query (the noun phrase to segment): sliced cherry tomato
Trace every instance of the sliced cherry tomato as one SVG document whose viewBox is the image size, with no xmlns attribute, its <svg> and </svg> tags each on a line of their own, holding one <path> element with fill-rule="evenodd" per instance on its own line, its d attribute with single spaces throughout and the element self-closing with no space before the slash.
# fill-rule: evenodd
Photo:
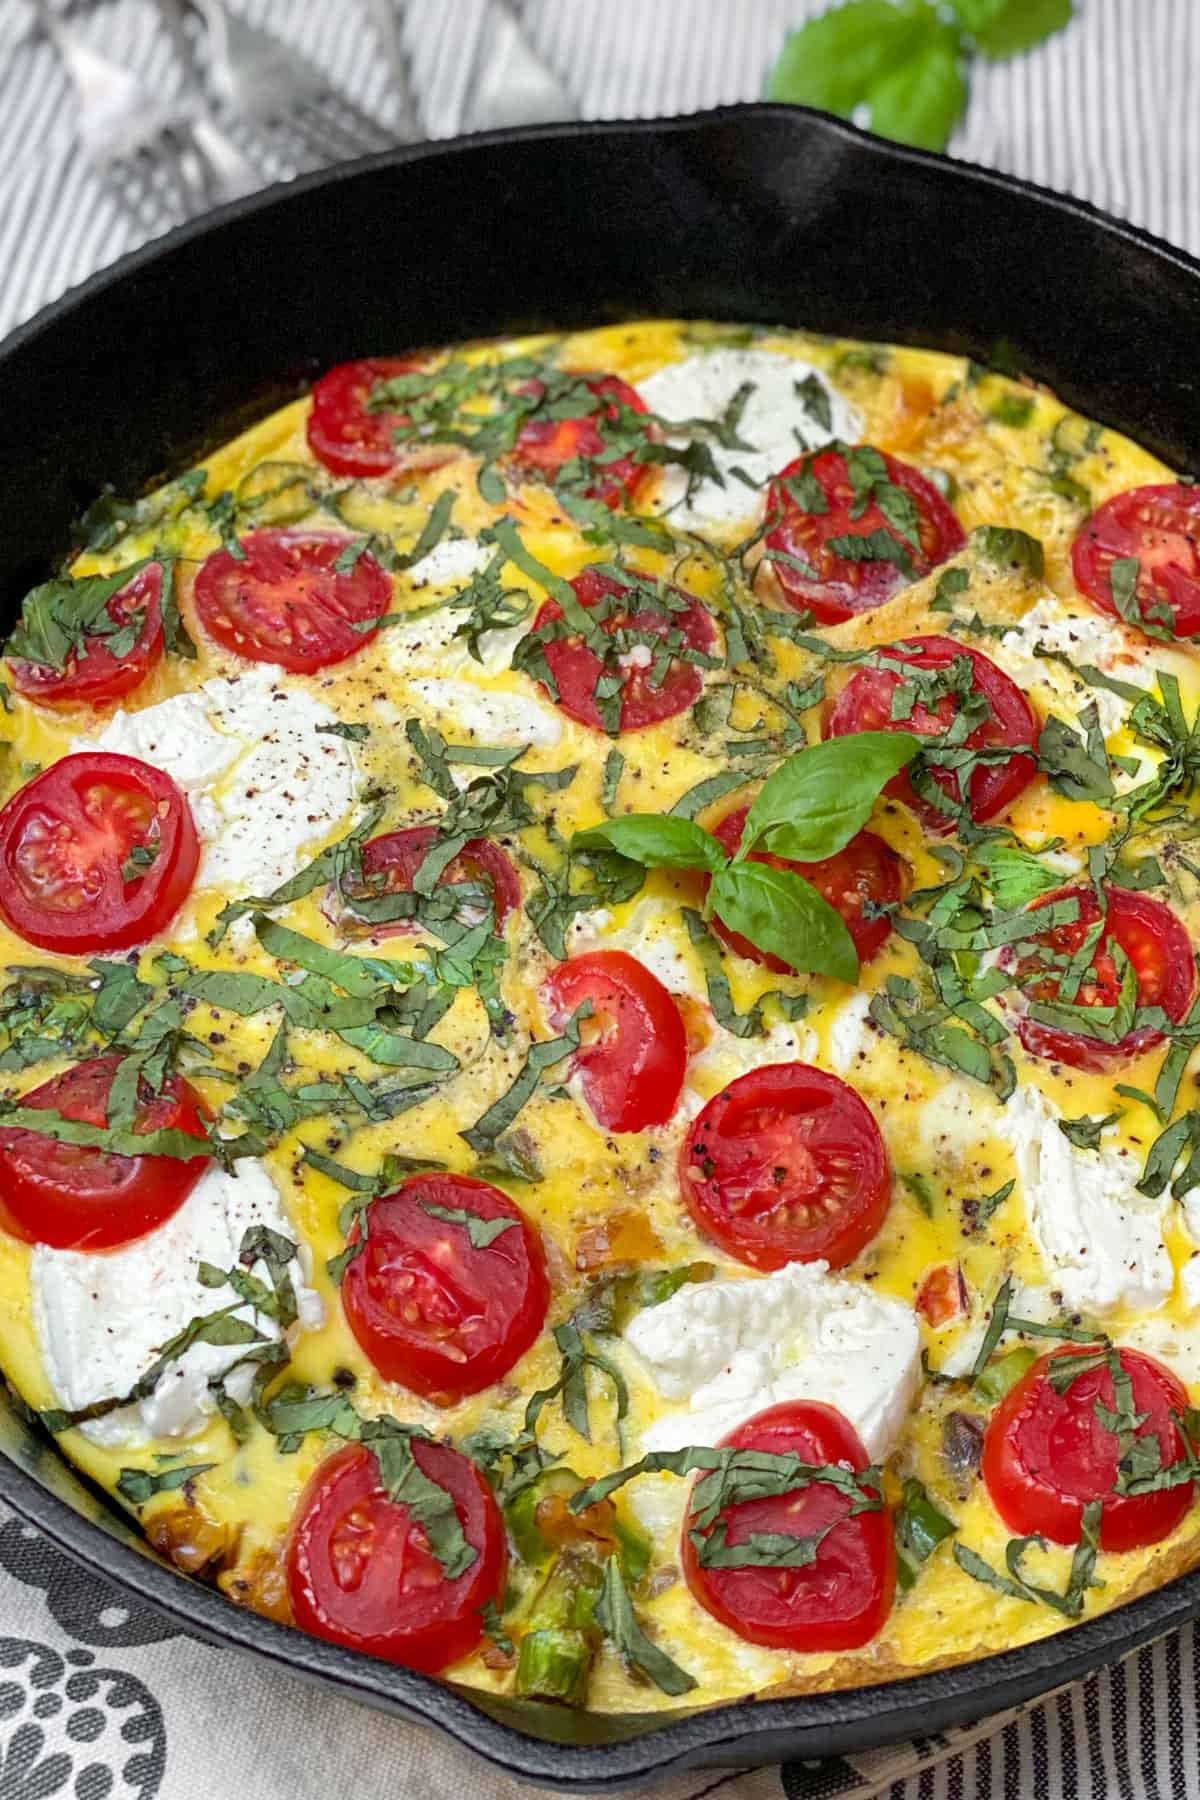
<svg viewBox="0 0 1200 1800">
<path fill-rule="evenodd" d="M 85 638 L 82 652 L 71 656 L 62 672 L 48 665 L 18 659 L 11 662 L 13 687 L 27 698 L 49 706 L 104 702 L 122 696 L 138 686 L 164 653 L 160 606 L 162 582 L 162 566 L 151 562 L 113 595 L 106 608 L 109 619 L 117 626 L 127 625 L 141 615 L 141 626 L 133 646 L 118 658 L 110 648 L 111 638 L 97 634 Z"/>
<path fill-rule="evenodd" d="M 1104 1362 L 1080 1374 L 1058 1394 L 1049 1377 L 1058 1359 L 1087 1353 L 1070 1344 L 1041 1357 L 998 1403 L 985 1433 L 981 1468 L 990 1497 L 1004 1521 L 1014 1532 L 1072 1545 L 1080 1539 L 1083 1508 L 1089 1501 L 1101 1500 L 1100 1546 L 1109 1551 L 1129 1550 L 1162 1540 L 1177 1526 L 1189 1510 L 1194 1496 L 1194 1482 L 1140 1494 L 1121 1495 L 1113 1490 L 1119 1474 L 1120 1438 L 1098 1417 L 1097 1408 L 1116 1410 L 1113 1374 Z M 1184 1386 L 1169 1369 L 1143 1352 L 1122 1348 L 1116 1353 L 1132 1388 L 1133 1412 L 1145 1416 L 1134 1433 L 1134 1440 L 1157 1436 L 1162 1468 L 1171 1467 L 1185 1458 L 1185 1442 L 1171 1414 L 1182 1415 L 1189 1402 Z"/>
<path fill-rule="evenodd" d="M 888 1208 L 892 1174 L 878 1125 L 860 1096 L 837 1076 L 801 1063 L 764 1066 L 739 1077 L 710 1100 L 691 1126 L 680 1152 L 680 1188 L 697 1225 L 729 1254 L 759 1269 L 775 1270 L 792 1261 L 826 1260 L 832 1269 L 847 1265 L 879 1231 Z"/>
<path fill-rule="evenodd" d="M 1038 733 L 1033 712 L 1018 686 L 985 655 L 953 639 L 932 635 L 915 637 L 886 648 L 885 656 L 922 672 L 945 672 L 948 681 L 957 659 L 966 658 L 972 666 L 971 700 L 982 694 L 990 711 L 963 741 L 968 750 L 999 746 L 1033 746 Z M 947 731 L 960 711 L 961 701 L 949 692 L 938 698 L 935 711 L 916 703 L 909 718 L 892 719 L 892 697 L 905 678 L 893 670 L 867 666 L 856 671 L 838 696 L 826 719 L 825 736 L 834 737 L 870 730 L 902 730 L 937 738 Z M 1034 757 L 1015 753 L 1010 757 L 980 763 L 969 776 L 969 811 L 976 824 L 989 820 L 1008 807 L 1036 775 Z M 953 818 L 914 793 L 907 769 L 899 771 L 884 791 L 910 806 L 928 830 L 940 833 L 953 829 Z M 962 802 L 959 774 L 936 766 L 929 773 L 956 806 Z"/>
<path fill-rule="evenodd" d="M 595 403 L 578 416 L 546 418 L 533 416 L 520 428 L 510 459 L 517 470 L 527 469 L 552 484 L 565 464 L 578 460 L 591 463 L 601 460 L 585 493 L 613 508 L 633 499 L 649 472 L 650 465 L 637 462 L 631 453 L 612 457 L 604 426 L 619 419 L 622 409 L 642 416 L 648 409 L 638 393 L 615 375 L 577 372 Z M 536 391 L 541 384 L 529 383 L 524 391 Z"/>
<path fill-rule="evenodd" d="M 601 1126 L 613 1132 L 632 1132 L 668 1122 L 676 1107 L 686 1071 L 688 1053 L 685 1023 L 671 994 L 645 966 L 623 950 L 597 950 L 558 965 L 544 988 L 553 1024 L 562 1026 L 585 1001 L 592 1003 L 592 1015 L 583 1025 L 583 1044 L 572 1060 L 589 1106 Z"/>
<path fill-rule="evenodd" d="M 158 1154 L 127 1156 L 59 1142 L 27 1128 L 0 1126 L 0 1224 L 13 1235 L 28 1242 L 81 1251 L 107 1250 L 134 1240 L 161 1225 L 177 1211 L 209 1166 L 200 1100 L 184 1080 L 170 1075 L 157 1096 L 142 1082 L 132 1130 L 139 1135 L 165 1130 L 178 1131 L 198 1139 L 198 1156 L 184 1160 Z M 60 1113 L 64 1119 L 99 1127 L 106 1126 L 109 1091 L 122 1056 L 113 1053 L 78 1064 L 20 1098 L 22 1107 Z"/>
<path fill-rule="evenodd" d="M 371 642 L 391 600 L 391 580 L 369 553 L 360 554 L 346 573 L 334 566 L 354 540 L 348 536 L 298 529 L 263 529 L 241 538 L 242 559 L 222 548 L 208 557 L 194 580 L 195 611 L 207 632 L 222 646 L 249 660 L 268 662 L 302 674 L 345 660 Z"/>
<path fill-rule="evenodd" d="M 399 467 L 436 466 L 454 452 L 438 446 L 420 446 L 415 455 L 411 446 L 397 446 L 394 436 L 396 426 L 408 420 L 402 412 L 369 409 L 368 403 L 377 384 L 398 377 L 426 371 L 429 365 L 423 358 L 368 358 L 335 366 L 319 379 L 313 390 L 312 407 L 307 426 L 308 445 L 318 460 L 336 474 L 363 477 L 384 475 Z"/>
<path fill-rule="evenodd" d="M 307 1632 L 410 1668 L 433 1674 L 469 1654 L 483 1637 L 481 1609 L 501 1593 L 506 1560 L 503 1520 L 490 1489 L 474 1463 L 449 1446 L 415 1438 L 410 1443 L 418 1470 L 451 1497 L 463 1534 L 475 1556 L 469 1567 L 451 1579 L 436 1556 L 425 1530 L 405 1504 L 388 1498 L 375 1454 L 364 1445 L 349 1445 L 318 1466 L 300 1499 L 287 1546 L 288 1587 L 295 1623 Z"/>
<path fill-rule="evenodd" d="M 134 758 L 106 751 L 66 756 L 22 787 L 0 811 L 0 914 L 18 935 L 37 946 L 69 955 L 122 949 L 144 942 L 164 930 L 191 889 L 199 861 L 199 842 L 187 800 L 168 775 Z"/>
<path fill-rule="evenodd" d="M 864 828 L 838 853 L 818 863 L 803 863 L 755 850 L 748 859 L 795 873 L 809 882 L 844 919 L 861 963 L 872 959 L 891 933 L 889 916 L 868 916 L 866 909 L 899 903 L 903 890 L 902 863 L 894 851 L 877 835 Z M 780 974 L 797 972 L 779 958 L 762 951 L 742 935 L 726 927 L 717 915 L 712 922 L 717 935 L 735 952 Z M 730 857 L 738 850 L 749 806 L 743 806 L 725 816 L 712 831 Z"/>
<path fill-rule="evenodd" d="M 916 469 L 894 457 L 876 451 L 886 469 L 886 481 L 899 495 L 899 506 L 911 503 L 919 549 L 871 497 L 864 510 L 857 511 L 856 494 L 844 454 L 832 448 L 800 456 L 774 477 L 768 491 L 766 551 L 801 562 L 814 573 L 806 574 L 793 563 L 768 556 L 764 563 L 785 600 L 798 611 L 810 610 L 820 624 L 833 624 L 880 606 L 908 581 L 919 579 L 962 548 L 966 537 L 956 516 L 933 484 Z M 875 556 L 860 561 L 830 547 L 832 539 L 870 538 L 878 532 L 895 547 L 896 560 Z"/>
<path fill-rule="evenodd" d="M 412 827 L 372 839 L 363 848 L 361 898 L 370 899 L 381 895 L 411 892 L 420 866 L 439 837 L 434 826 Z M 470 883 L 490 895 L 497 929 L 502 929 L 507 918 L 521 905 L 520 881 L 511 859 L 498 845 L 484 838 L 469 840 L 438 878 L 437 887 Z M 413 928 L 407 921 L 379 927 L 380 934 Z M 355 895 L 353 891 L 348 898 L 353 909 Z"/>
<path fill-rule="evenodd" d="M 1200 633 L 1200 488 L 1178 484 L 1150 484 L 1115 495 L 1094 512 L 1075 539 L 1071 558 L 1077 588 L 1101 611 L 1116 616 L 1118 612 L 1112 593 L 1110 568 L 1117 559 L 1136 558 L 1140 565 L 1135 590 L 1138 609 L 1144 620 L 1186 638 Z"/>
<path fill-rule="evenodd" d="M 1115 1006 L 1121 995 L 1121 975 L 1111 949 L 1115 945 L 1128 958 L 1136 978 L 1138 1007 L 1160 1006 L 1174 1022 L 1182 1020 L 1189 1010 L 1195 986 L 1195 968 L 1188 932 L 1171 908 L 1146 894 L 1119 887 L 1106 887 L 1104 915 L 1092 886 L 1078 886 L 1044 896 L 1029 909 L 1031 917 L 1050 904 L 1072 899 L 1078 906 L 1078 919 L 1038 933 L 1031 923 L 1030 942 L 1041 947 L 1018 957 L 1010 952 L 1001 960 L 1015 976 L 1017 990 L 1024 1001 L 1057 1004 L 1065 970 L 1094 926 L 1103 918 L 1103 924 L 1072 1005 L 1090 1008 Z M 1103 1071 L 1128 1060 L 1163 1040 L 1163 1033 L 1147 1026 L 1130 1031 L 1116 1042 L 1043 1024 L 1022 1014 L 1017 1027 L 1022 1044 L 1032 1054 L 1083 1069 Z"/>
<path fill-rule="evenodd" d="M 932 1327 L 937 1328 L 966 1313 L 968 1306 L 967 1286 L 958 1263 L 946 1263 L 935 1267 L 926 1275 L 917 1294 L 915 1307 L 928 1321 Z"/>
<path fill-rule="evenodd" d="M 619 680 L 619 732 L 641 729 L 686 711 L 700 695 L 703 681 L 698 666 L 673 655 L 661 680 L 655 680 L 653 641 L 672 639 L 676 648 L 710 654 L 717 639 L 712 618 L 698 600 L 675 587 L 667 590 L 679 603 L 679 611 L 654 610 L 634 598 L 632 611 L 612 603 L 632 590 L 595 568 L 587 568 L 570 583 L 581 606 L 601 609 L 596 628 L 615 642 L 602 656 L 579 636 L 562 628 L 563 612 L 558 602 L 550 599 L 540 609 L 533 624 L 533 636 L 544 636 L 544 655 L 558 690 L 557 703 L 571 718 L 601 731 L 608 728 L 597 703 L 596 688 L 601 678 Z M 652 642 L 626 643 L 629 634 Z"/>
<path fill-rule="evenodd" d="M 816 1481 L 782 1495 L 738 1502 L 723 1508 L 712 1525 L 699 1533 L 705 1544 L 736 1546 L 758 1533 L 800 1538 L 823 1534 L 812 1562 L 789 1568 L 759 1564 L 743 1567 L 706 1566 L 691 1534 L 697 1530 L 694 1513 L 689 1513 L 680 1542 L 681 1564 L 688 1586 L 698 1603 L 740 1637 L 756 1644 L 805 1652 L 847 1650 L 866 1644 L 880 1631 L 891 1609 L 896 1576 L 892 1521 L 886 1508 L 851 1513 L 854 1497 L 830 1483 Z M 797 1401 L 776 1405 L 756 1415 L 724 1439 L 720 1447 L 796 1456 L 806 1464 L 865 1472 L 870 1460 L 857 1433 L 839 1410 L 819 1402 Z M 862 1494 L 878 1494 L 874 1484 L 862 1483 Z"/>
<path fill-rule="evenodd" d="M 495 1186 L 466 1176 L 432 1173 L 411 1177 L 395 1191 L 372 1202 L 367 1211 L 366 1244 L 348 1265 L 340 1288 L 346 1315 L 359 1344 L 381 1375 L 446 1406 L 499 1380 L 529 1348 L 542 1328 L 549 1297 L 544 1250 L 540 1238 L 515 1204 Z M 506 1221 L 493 1236 L 486 1231 L 490 1222 Z M 472 1242 L 471 1225 L 487 1242 Z M 348 1241 L 359 1242 L 357 1226 Z"/>
</svg>

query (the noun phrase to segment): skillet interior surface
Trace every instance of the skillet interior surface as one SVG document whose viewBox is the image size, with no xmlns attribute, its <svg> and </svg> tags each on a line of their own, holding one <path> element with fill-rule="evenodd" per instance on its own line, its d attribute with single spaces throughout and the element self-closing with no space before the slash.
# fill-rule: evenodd
<svg viewBox="0 0 1200 1800">
<path fill-rule="evenodd" d="M 322 367 L 355 355 L 478 336 L 656 315 L 766 321 L 987 357 L 1003 339 L 1016 363 L 1082 411 L 1132 436 L 1181 469 L 1200 474 L 1200 391 L 1191 337 L 1200 318 L 1200 264 L 1083 204 L 937 157 L 901 149 L 804 110 L 754 105 L 668 122 L 538 128 L 389 153 L 240 203 L 132 256 L 56 304 L 0 347 L 10 465 L 0 486 L 0 599 L 11 610 L 67 543 L 69 523 L 106 483 L 136 494 L 299 391 Z M 622 1786 L 688 1763 L 747 1763 L 844 1753 L 968 1720 L 1049 1691 L 1200 1613 L 1200 1571 L 1066 1633 L 998 1656 L 915 1679 L 803 1698 L 614 1720 L 475 1697 L 252 1616 L 166 1567 L 11 1406 L 0 1406 L 0 1495 L 69 1551 L 215 1643 L 254 1650 L 285 1668 L 412 1719 L 430 1722 L 517 1775 L 585 1792 Z"/>
</svg>

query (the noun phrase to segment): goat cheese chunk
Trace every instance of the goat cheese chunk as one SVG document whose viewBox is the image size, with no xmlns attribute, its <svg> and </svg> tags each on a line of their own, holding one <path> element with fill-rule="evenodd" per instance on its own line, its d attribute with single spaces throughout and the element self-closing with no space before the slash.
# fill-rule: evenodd
<svg viewBox="0 0 1200 1800">
<path fill-rule="evenodd" d="M 1167 1203 L 1142 1196 L 1135 1187 L 1142 1170 L 1139 1159 L 1126 1150 L 1103 1145 L 1096 1151 L 1076 1148 L 1058 1128 L 1060 1113 L 1038 1090 L 1023 1085 L 1000 1111 L 994 1129 L 1011 1147 L 1030 1225 L 1046 1266 L 1049 1284 L 1062 1293 L 1065 1309 L 1103 1315 L 1123 1306 L 1144 1313 L 1159 1308 L 1172 1290 L 1173 1272 L 1163 1233 Z"/>
<path fill-rule="evenodd" d="M 232 678 L 216 677 L 196 689 L 135 712 L 117 711 L 98 735 L 73 741 L 71 751 L 103 750 L 133 756 L 166 772 L 187 795 L 203 848 L 197 887 L 266 894 L 293 876 L 344 820 L 354 802 L 356 768 L 351 748 L 343 738 L 316 729 L 337 722 L 336 712 L 274 667 L 264 666 Z"/>
<path fill-rule="evenodd" d="M 468 538 L 444 539 L 408 571 L 407 584 L 423 603 L 414 608 L 414 616 L 390 627 L 385 646 L 389 666 L 399 675 L 479 672 L 495 676 L 510 667 L 514 650 L 531 626 L 534 610 L 532 603 L 524 620 L 508 628 L 483 633 L 479 640 L 479 658 L 474 656 L 464 639 L 456 635 L 468 614 L 451 603 L 493 559 L 495 548 Z"/>
<path fill-rule="evenodd" d="M 1072 665 L 1088 664 L 1120 680 L 1147 690 L 1154 686 L 1153 666 L 1139 642 L 1116 621 L 1093 612 L 1075 613 L 1057 596 L 1047 594 L 997 641 L 991 653 L 1003 669 L 1027 692 L 1043 712 L 1066 712 L 1073 722 L 1090 700 L 1095 702 L 1103 736 L 1109 737 L 1123 725 L 1131 703 L 1106 689 L 1090 686 L 1063 663 L 1035 655 L 1037 647 L 1066 657 Z"/>
<path fill-rule="evenodd" d="M 773 1274 L 684 1286 L 669 1301 L 636 1314 L 623 1335 L 662 1396 L 687 1405 L 653 1422 L 642 1435 L 642 1450 L 670 1450 L 689 1445 L 712 1446 L 748 1418 L 779 1402 L 802 1399 L 823 1401 L 839 1409 L 857 1430 L 872 1459 L 883 1459 L 895 1444 L 915 1398 L 921 1377 L 919 1330 L 912 1310 L 900 1301 L 877 1294 L 859 1284 L 830 1276 L 825 1262 L 791 1263 Z"/>
<path fill-rule="evenodd" d="M 236 1297 L 231 1287 L 208 1288 L 199 1280 L 201 1261 L 223 1270 L 236 1265 L 245 1231 L 263 1225 L 295 1241 L 274 1183 L 262 1162 L 244 1158 L 233 1175 L 213 1165 L 173 1216 L 151 1233 L 114 1251 L 90 1253 L 35 1246 L 31 1267 L 33 1320 L 46 1372 L 61 1407 L 69 1412 L 129 1393 L 169 1343 L 197 1317 L 231 1305 Z M 207 1383 L 234 1370 L 251 1346 L 200 1342 L 167 1365 L 150 1395 L 82 1426 L 85 1435 L 102 1446 L 121 1447 L 159 1438 L 185 1438 L 198 1432 L 216 1408 Z M 305 1284 L 309 1261 L 307 1249 L 300 1249 L 293 1277 L 300 1326 L 314 1330 L 324 1321 L 321 1297 Z M 279 1339 L 279 1324 L 246 1303 L 233 1316 L 250 1321 L 264 1340 Z M 230 1377 L 230 1390 L 237 1399 L 247 1398 L 248 1386 L 238 1384 L 239 1371 Z M 265 1267 L 257 1263 L 251 1272 L 266 1281 Z"/>
<path fill-rule="evenodd" d="M 522 744 L 529 747 L 552 748 L 561 741 L 563 727 L 558 713 L 529 696 L 504 690 L 485 689 L 470 682 L 448 678 L 423 678 L 409 682 L 409 693 L 453 734 L 465 733 L 488 745 L 502 746 Z"/>
<path fill-rule="evenodd" d="M 664 466 L 659 504 L 675 524 L 686 529 L 726 531 L 758 513 L 762 503 L 761 490 L 770 478 L 799 455 L 803 444 L 814 449 L 834 438 L 856 441 L 861 425 L 860 415 L 813 365 L 771 350 L 724 348 L 701 352 L 664 367 L 638 384 L 637 391 L 651 411 L 667 422 L 722 421 L 741 393 L 746 395 L 733 424 L 737 447 L 704 437 L 722 481 L 705 477 L 694 483 L 689 496 L 687 472 L 674 464 Z M 670 435 L 670 442 L 684 445 L 694 435 L 684 429 Z"/>
</svg>

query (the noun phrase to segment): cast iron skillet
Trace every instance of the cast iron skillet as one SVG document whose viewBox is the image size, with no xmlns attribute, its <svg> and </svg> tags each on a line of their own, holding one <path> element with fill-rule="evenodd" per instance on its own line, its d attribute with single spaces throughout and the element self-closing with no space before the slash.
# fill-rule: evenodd
<svg viewBox="0 0 1200 1800">
<path fill-rule="evenodd" d="M 1200 411 L 1194 343 L 1200 316 L 1200 263 L 1086 206 L 994 174 L 890 145 L 805 110 L 753 105 L 667 122 L 538 128 L 392 152 L 246 201 L 132 256 L 56 304 L 0 348 L 7 468 L 0 482 L 0 597 L 11 609 L 67 541 L 69 522 L 106 482 L 135 494 L 298 391 L 322 368 L 348 357 L 499 332 L 586 325 L 656 314 L 776 322 L 986 356 L 1002 338 L 1021 365 L 1082 411 L 1125 431 L 1182 469 L 1200 474 Z M 10 1405 L 0 1407 L 0 1496 L 72 1553 L 216 1644 L 255 1651 L 284 1668 L 445 1732 L 515 1774 L 589 1792 L 645 1780 L 689 1763 L 746 1763 L 837 1755 L 978 1718 L 1067 1682 L 1200 1614 L 1200 1572 L 1048 1640 L 937 1674 L 821 1696 L 613 1720 L 480 1698 L 272 1624 L 167 1568 Z"/>
</svg>

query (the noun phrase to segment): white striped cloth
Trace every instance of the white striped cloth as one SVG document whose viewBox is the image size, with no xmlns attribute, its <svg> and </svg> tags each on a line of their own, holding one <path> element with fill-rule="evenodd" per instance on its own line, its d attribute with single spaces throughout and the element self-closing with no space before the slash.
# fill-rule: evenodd
<svg viewBox="0 0 1200 1800">
<path fill-rule="evenodd" d="M 428 1733 L 398 1724 L 252 1663 L 237 1666 L 138 1611 L 116 1590 L 70 1566 L 36 1534 L 0 1514 L 0 1795 L 5 1800 L 196 1800 L 237 1791 L 247 1800 L 323 1800 L 337 1790 L 366 1800 L 516 1800 L 529 1792 Z M 952 147 L 958 154 L 1081 195 L 1194 251 L 1200 251 L 1200 0 L 1077 0 L 1077 22 L 1030 57 L 976 69 L 969 117 Z M 675 1777 L 654 1791 L 661 1800 L 982 1800 L 1200 1800 L 1200 1659 L 1192 1629 L 1038 1705 L 971 1728 L 840 1761 Z M 821 0 L 528 0 L 520 8 L 527 29 L 586 117 L 650 116 L 756 97 L 786 29 L 825 3 Z M 0 334 L 141 240 L 140 233 L 75 152 L 69 87 L 25 0 L 0 0 Z M 487 0 L 396 0 L 426 133 L 439 138 L 465 128 Z M 381 122 L 397 123 L 396 102 L 358 0 L 239 0 L 244 14 L 290 38 Z M 168 94 L 179 79 L 149 0 L 111 0 L 70 14 L 106 50 Z M 243 136 L 269 179 L 293 172 L 280 148 Z"/>
</svg>

